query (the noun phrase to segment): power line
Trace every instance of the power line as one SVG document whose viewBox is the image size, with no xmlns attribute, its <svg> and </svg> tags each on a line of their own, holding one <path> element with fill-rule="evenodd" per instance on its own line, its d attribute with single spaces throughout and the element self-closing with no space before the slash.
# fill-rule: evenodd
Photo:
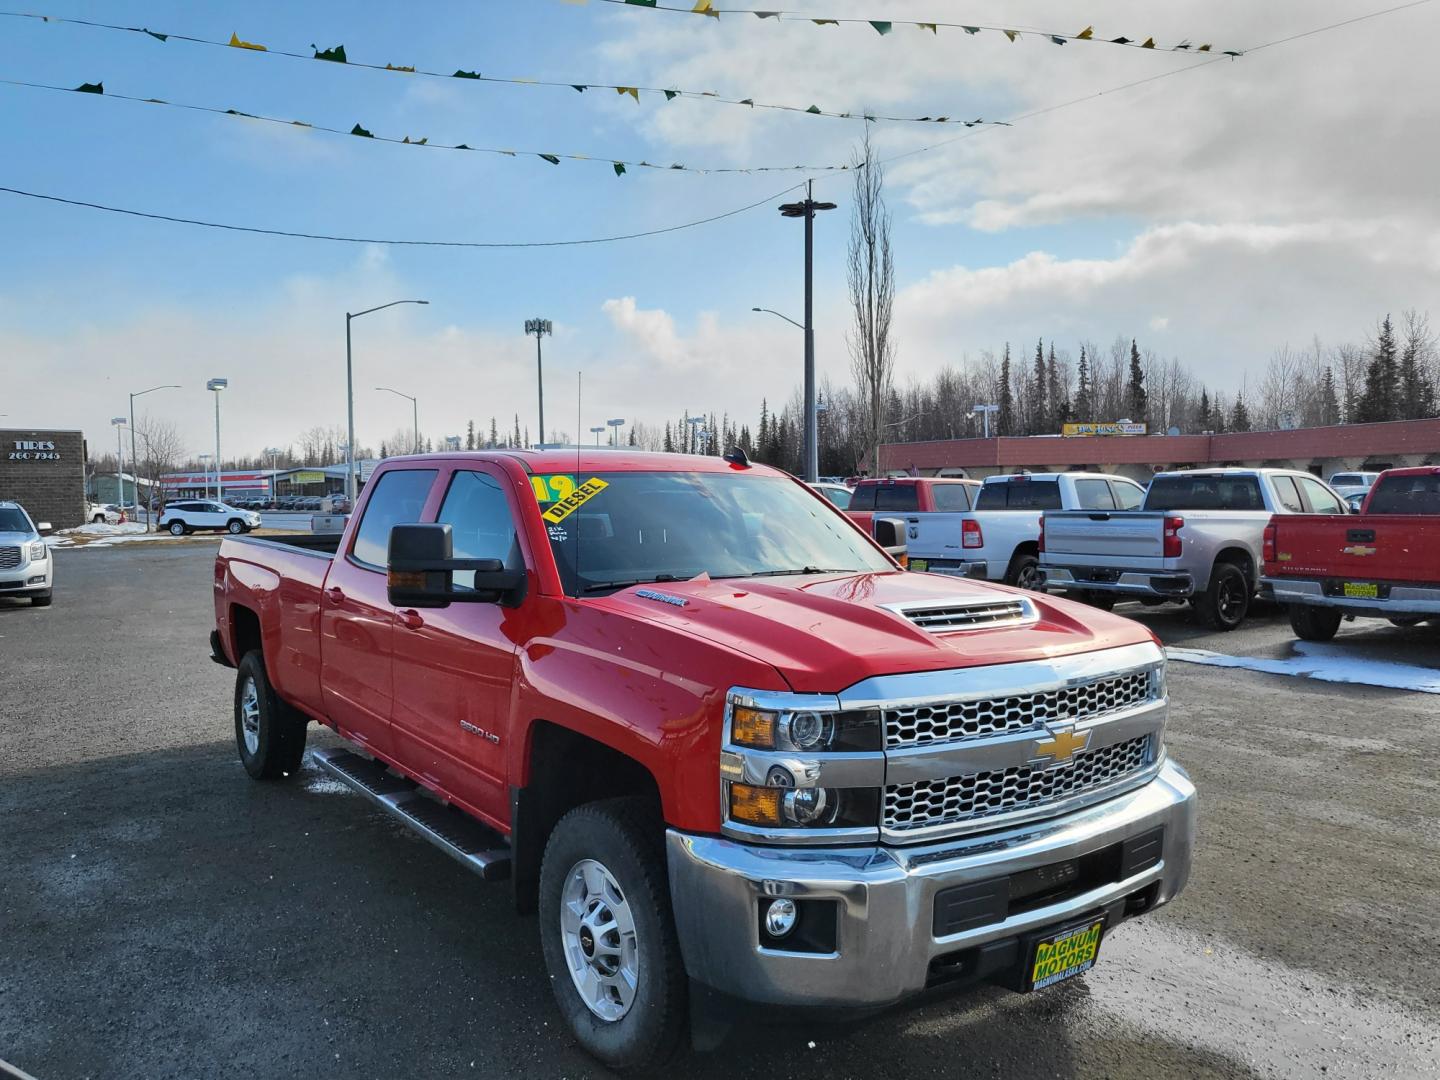
<svg viewBox="0 0 1440 1080">
<path fill-rule="evenodd" d="M 569 240 L 500 242 L 490 241 L 429 240 L 361 237 L 303 232 L 217 222 L 143 211 L 1 186 L 0 192 L 55 203 L 145 219 L 238 232 L 292 238 L 363 244 L 401 246 L 497 249 L 549 248 L 603 244 L 664 235 L 720 221 L 769 204 L 804 185 L 797 184 L 757 201 L 710 217 L 680 224 L 626 234 Z"/>
</svg>

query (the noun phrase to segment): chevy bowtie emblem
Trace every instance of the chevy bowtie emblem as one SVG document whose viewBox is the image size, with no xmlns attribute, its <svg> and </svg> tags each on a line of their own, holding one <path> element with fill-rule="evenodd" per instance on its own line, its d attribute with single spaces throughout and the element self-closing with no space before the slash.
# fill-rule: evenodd
<svg viewBox="0 0 1440 1080">
<path fill-rule="evenodd" d="M 1075 754 L 1087 749 L 1090 739 L 1090 731 L 1077 732 L 1073 730 L 1063 730 L 1051 733 L 1051 737 L 1037 742 L 1034 763 L 1044 766 L 1065 764 L 1071 761 Z"/>
<path fill-rule="evenodd" d="M 1344 554 L 1356 556 L 1368 556 L 1376 554 L 1377 549 L 1373 546 L 1357 545 L 1345 547 L 1343 551 Z"/>
</svg>

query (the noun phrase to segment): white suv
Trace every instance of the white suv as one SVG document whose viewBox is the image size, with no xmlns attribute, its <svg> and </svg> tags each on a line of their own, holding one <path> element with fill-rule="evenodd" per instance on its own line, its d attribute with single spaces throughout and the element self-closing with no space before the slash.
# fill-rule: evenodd
<svg viewBox="0 0 1440 1080">
<path fill-rule="evenodd" d="M 49 606 L 52 601 L 54 559 L 41 538 L 41 533 L 51 530 L 50 522 L 40 522 L 37 526 L 20 504 L 10 501 L 0 501 L 0 596 L 28 597 L 32 605 L 39 607 Z"/>
<path fill-rule="evenodd" d="M 176 536 L 182 536 L 197 530 L 226 531 L 237 536 L 261 525 L 261 516 L 256 512 L 235 508 L 222 503 L 204 500 L 183 500 L 167 504 L 159 520 L 158 527 Z"/>
</svg>

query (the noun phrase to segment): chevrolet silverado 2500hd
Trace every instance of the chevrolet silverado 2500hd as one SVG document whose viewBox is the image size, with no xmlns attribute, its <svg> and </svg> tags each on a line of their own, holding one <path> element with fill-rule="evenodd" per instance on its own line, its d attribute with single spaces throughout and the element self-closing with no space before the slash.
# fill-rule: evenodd
<svg viewBox="0 0 1440 1080">
<path fill-rule="evenodd" d="M 1153 478 L 1140 511 L 1116 514 L 1100 511 L 1046 512 L 1042 523 L 1040 569 L 1047 587 L 1078 593 L 1110 607 L 1119 599 L 1137 599 L 1144 603 L 1190 602 L 1198 619 L 1213 629 L 1231 631 L 1241 624 L 1261 583 L 1263 533 L 1273 514 L 1344 513 L 1343 500 L 1321 480 L 1304 472 L 1266 468 L 1258 469 L 1189 470 L 1161 473 Z"/>
<path fill-rule="evenodd" d="M 257 779 L 278 779 L 301 768 L 308 721 L 331 727 L 355 749 L 314 751 L 315 762 L 486 879 L 509 876 L 521 910 L 538 909 L 541 946 L 561 1015 L 581 1045 L 615 1068 L 653 1067 L 675 1047 L 689 1015 L 697 1042 L 713 1044 L 719 1017 L 759 1005 L 772 1017 L 875 1011 L 934 987 L 990 981 L 1029 991 L 1087 970 L 1118 924 L 1174 899 L 1188 879 L 1195 789 L 1166 752 L 1164 654 L 1139 624 L 1055 598 L 965 580 L 906 573 L 819 494 L 787 475 L 744 459 L 580 450 L 392 457 L 375 470 L 343 535 L 224 539 L 215 564 L 213 656 L 235 669 L 234 726 L 241 763 Z"/>
<path fill-rule="evenodd" d="M 1144 499 L 1145 489 L 1127 478 L 1105 474 L 1073 473 L 1039 473 L 987 477 L 980 488 L 973 510 L 957 513 L 906 516 L 907 547 L 913 570 L 986 579 L 1029 589 L 1042 588 L 1038 565 L 1041 514 L 1049 510 L 1071 509 L 1122 512 L 1136 509 Z"/>
<path fill-rule="evenodd" d="M 1276 599 L 1288 605 L 1293 630 L 1304 640 L 1330 640 L 1344 618 L 1358 616 L 1386 618 L 1402 626 L 1440 618 L 1440 466 L 1386 470 L 1374 484 L 1359 515 L 1329 516 L 1313 515 L 1275 516 L 1264 533 L 1265 582 L 1272 588 Z"/>
</svg>

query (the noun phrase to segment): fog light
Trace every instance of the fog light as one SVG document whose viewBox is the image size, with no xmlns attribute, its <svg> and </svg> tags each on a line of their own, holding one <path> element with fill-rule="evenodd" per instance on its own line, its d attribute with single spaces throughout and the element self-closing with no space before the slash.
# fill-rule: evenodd
<svg viewBox="0 0 1440 1080">
<path fill-rule="evenodd" d="M 792 900 L 781 898 L 772 900 L 765 914 L 764 924 L 767 934 L 774 938 L 784 938 L 794 929 L 798 916 L 796 904 Z"/>
<path fill-rule="evenodd" d="M 45 580 L 44 574 L 32 577 L 27 580 L 27 585 L 34 585 L 43 584 Z"/>
</svg>

